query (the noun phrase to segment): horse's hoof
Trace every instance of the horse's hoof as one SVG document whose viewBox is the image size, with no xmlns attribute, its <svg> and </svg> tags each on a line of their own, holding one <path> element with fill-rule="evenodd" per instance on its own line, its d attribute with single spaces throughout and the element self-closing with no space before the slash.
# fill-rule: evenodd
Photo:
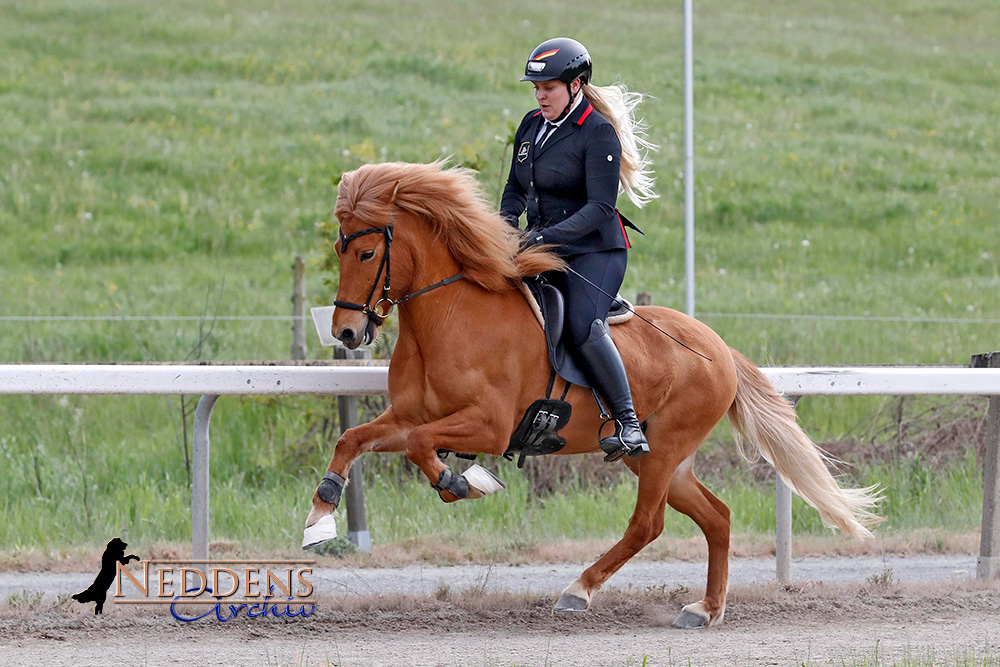
<svg viewBox="0 0 1000 667">
<path fill-rule="evenodd" d="M 305 529 L 302 545 L 303 550 L 314 548 L 337 537 L 336 519 L 333 514 L 329 514 L 322 517 L 314 524 Z"/>
<path fill-rule="evenodd" d="M 553 612 L 584 612 L 588 610 L 589 602 L 581 597 L 568 593 L 563 593 L 553 608 Z"/>
<path fill-rule="evenodd" d="M 505 485 L 496 475 L 475 463 L 467 470 L 462 475 L 472 490 L 478 491 L 481 497 L 505 489 Z"/>
<path fill-rule="evenodd" d="M 707 627 L 710 620 L 696 613 L 685 610 L 681 610 L 683 611 L 676 617 L 672 623 L 673 628 L 686 629 L 695 629 Z"/>
</svg>

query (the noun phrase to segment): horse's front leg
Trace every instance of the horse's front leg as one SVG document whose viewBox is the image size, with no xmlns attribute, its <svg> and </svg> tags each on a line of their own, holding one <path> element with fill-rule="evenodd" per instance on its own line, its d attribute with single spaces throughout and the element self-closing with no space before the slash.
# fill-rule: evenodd
<svg viewBox="0 0 1000 667">
<path fill-rule="evenodd" d="M 373 421 L 345 431 L 339 439 L 329 466 L 312 499 L 312 508 L 306 521 L 303 548 L 311 548 L 336 537 L 336 527 L 334 513 L 338 506 L 350 467 L 356 458 L 367 451 L 399 452 L 405 449 L 413 425 L 398 419 L 391 406 Z"/>
<path fill-rule="evenodd" d="M 424 472 L 431 484 L 445 502 L 477 498 L 504 488 L 503 483 L 491 473 L 477 465 L 473 466 L 462 475 L 456 475 L 437 457 L 437 450 L 443 449 L 458 453 L 502 455 L 508 446 L 507 436 L 496 423 L 494 417 L 481 407 L 474 405 L 459 410 L 441 419 L 418 426 L 410 431 L 405 451 L 408 458 Z"/>
</svg>

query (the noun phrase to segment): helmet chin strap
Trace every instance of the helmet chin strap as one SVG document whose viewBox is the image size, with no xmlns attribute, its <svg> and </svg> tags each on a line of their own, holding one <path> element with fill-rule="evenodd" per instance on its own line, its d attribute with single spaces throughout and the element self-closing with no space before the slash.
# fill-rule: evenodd
<svg viewBox="0 0 1000 667">
<path fill-rule="evenodd" d="M 573 91 L 571 83 L 567 83 L 567 89 L 569 93 L 570 97 L 569 102 L 563 110 L 560 115 L 560 119 L 569 114 L 574 104 L 576 97 L 582 90 L 582 84 L 575 94 Z"/>
</svg>

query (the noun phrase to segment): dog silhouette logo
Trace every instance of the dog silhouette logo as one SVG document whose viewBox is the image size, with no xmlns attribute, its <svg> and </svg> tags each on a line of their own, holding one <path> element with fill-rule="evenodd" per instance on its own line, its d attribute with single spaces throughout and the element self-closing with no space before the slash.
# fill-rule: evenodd
<svg viewBox="0 0 1000 667">
<path fill-rule="evenodd" d="M 116 537 L 109 541 L 102 557 L 101 568 L 94 581 L 88 588 L 80 593 L 72 595 L 72 599 L 84 604 L 90 602 L 96 603 L 95 615 L 102 614 L 107 592 L 115 580 L 117 571 L 117 564 L 127 565 L 132 559 L 139 561 L 139 557 L 133 554 L 125 556 L 126 543 Z"/>
</svg>

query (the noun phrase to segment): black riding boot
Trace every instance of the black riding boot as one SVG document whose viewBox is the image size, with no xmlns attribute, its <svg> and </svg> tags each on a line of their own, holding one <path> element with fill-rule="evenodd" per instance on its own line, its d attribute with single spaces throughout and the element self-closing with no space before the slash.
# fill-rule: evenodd
<svg viewBox="0 0 1000 667">
<path fill-rule="evenodd" d="M 649 447 L 633 406 L 632 396 L 623 361 L 609 333 L 608 326 L 604 320 L 595 320 L 591 325 L 590 337 L 578 348 L 578 354 L 584 365 L 584 371 L 588 380 L 604 400 L 615 421 L 615 434 L 601 440 L 600 446 L 607 454 L 605 461 L 614 461 L 626 455 L 637 457 L 649 453 Z"/>
</svg>

